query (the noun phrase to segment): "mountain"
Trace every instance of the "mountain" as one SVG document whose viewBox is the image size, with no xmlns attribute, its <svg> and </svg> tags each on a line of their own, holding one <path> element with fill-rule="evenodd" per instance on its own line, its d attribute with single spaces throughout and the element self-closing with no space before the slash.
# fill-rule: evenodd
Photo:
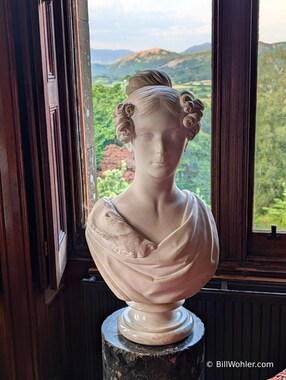
<svg viewBox="0 0 286 380">
<path fill-rule="evenodd" d="M 114 65 L 120 67 L 122 67 L 131 63 L 133 64 L 134 62 L 139 63 L 153 62 L 153 61 L 157 63 L 160 62 L 160 63 L 164 61 L 165 62 L 176 57 L 178 57 L 181 55 L 178 53 L 172 52 L 162 49 L 157 48 L 153 48 L 151 49 L 145 50 L 135 53 L 130 54 L 117 61 Z"/>
<path fill-rule="evenodd" d="M 188 55 L 181 55 L 180 59 L 171 60 L 160 68 L 168 74 L 169 74 L 173 82 L 179 84 L 193 81 L 210 80 L 211 78 L 211 50 L 205 52 L 186 54 Z"/>
<path fill-rule="evenodd" d="M 195 45 L 187 49 L 180 54 L 185 55 L 192 53 L 199 53 L 203 52 L 208 51 L 211 49 L 211 43 L 207 43 L 209 42 L 198 45 Z"/>
<path fill-rule="evenodd" d="M 258 45 L 258 49 L 259 53 L 264 52 L 266 50 L 273 50 L 282 49 L 286 49 L 286 42 L 270 43 L 265 43 L 261 41 L 259 41 Z"/>
<path fill-rule="evenodd" d="M 141 51 L 137 53 L 133 53 L 126 56 L 121 59 L 110 65 L 110 70 L 119 72 L 124 76 L 129 75 L 139 70 L 152 69 L 161 68 L 165 64 L 174 59 L 181 57 L 180 54 L 157 48 L 152 48 L 152 49 Z"/>
<path fill-rule="evenodd" d="M 91 48 L 90 51 L 91 57 L 91 61 L 92 63 L 105 64 L 110 64 L 123 57 L 129 54 L 134 53 L 130 50 L 122 49 L 115 50 L 105 49 L 97 49 Z"/>
<path fill-rule="evenodd" d="M 184 55 L 166 50 L 157 48 L 154 48 L 129 54 L 109 65 L 92 64 L 92 73 L 93 81 L 101 81 L 107 83 L 111 83 L 115 81 L 120 81 L 124 78 L 137 72 L 148 69 L 155 69 L 162 70 L 171 75 L 173 80 L 177 83 L 182 83 L 189 81 L 211 79 L 211 61 L 210 52 L 194 53 Z"/>
<path fill-rule="evenodd" d="M 156 69 L 164 71 L 170 75 L 174 83 L 179 84 L 195 81 L 211 80 L 211 45 L 207 43 L 199 45 L 190 47 L 182 53 L 178 53 L 158 48 L 154 48 L 142 51 L 136 53 L 130 52 L 114 62 L 110 64 L 106 64 L 92 63 L 92 78 L 94 82 L 98 81 L 106 83 L 112 83 L 116 81 L 121 81 L 125 78 L 138 72 L 147 69 Z M 286 42 L 270 44 L 259 42 L 259 55 L 265 51 L 270 51 L 274 53 L 280 49 L 286 49 Z"/>
</svg>

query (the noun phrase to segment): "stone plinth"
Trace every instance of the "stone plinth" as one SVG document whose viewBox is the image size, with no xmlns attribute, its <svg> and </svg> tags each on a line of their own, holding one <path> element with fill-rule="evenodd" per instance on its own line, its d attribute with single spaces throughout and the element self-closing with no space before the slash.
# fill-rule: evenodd
<svg viewBox="0 0 286 380">
<path fill-rule="evenodd" d="M 151 346 L 134 343 L 125 338 L 118 332 L 117 321 L 118 317 L 124 309 L 121 309 L 109 316 L 104 322 L 102 326 L 102 344 L 103 366 L 103 380 L 203 380 L 204 364 L 204 325 L 200 319 L 193 314 L 194 322 L 192 333 L 185 339 L 175 344 L 160 346 Z"/>
</svg>

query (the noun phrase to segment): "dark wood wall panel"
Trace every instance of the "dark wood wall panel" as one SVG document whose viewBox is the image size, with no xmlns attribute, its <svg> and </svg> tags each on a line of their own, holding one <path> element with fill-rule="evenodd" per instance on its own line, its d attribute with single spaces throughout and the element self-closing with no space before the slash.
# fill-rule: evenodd
<svg viewBox="0 0 286 380">
<path fill-rule="evenodd" d="M 81 281 L 87 274 L 89 269 L 92 265 L 91 260 L 82 260 L 74 259 L 76 260 L 69 259 L 65 273 L 66 294 L 65 295 L 65 317 L 67 346 L 67 350 L 69 375 L 68 379 L 80 380 L 84 380 L 84 362 L 86 353 L 83 348 L 83 337 L 85 333 L 83 328 L 83 324 L 81 304 Z"/>
<path fill-rule="evenodd" d="M 64 290 L 62 287 L 57 293 L 56 297 L 54 297 L 51 301 L 47 303 L 46 308 L 48 323 L 48 328 L 46 332 L 49 338 L 49 348 L 48 353 L 50 361 L 50 367 L 52 376 L 48 378 L 63 379 L 66 373 L 67 369 L 66 346 L 65 318 L 64 311 L 64 305 L 63 300 L 64 294 Z"/>
<path fill-rule="evenodd" d="M 3 297 L 0 293 L 0 343 L 1 341 L 0 348 L 0 375 L 3 376 L 3 379 L 7 378 L 8 379 L 11 373 L 11 361 L 10 363 L 11 357 L 11 352 L 9 352 L 9 345 L 8 341 L 6 319 L 5 321 L 4 301 Z"/>
<path fill-rule="evenodd" d="M 5 235 L 5 225 L 3 209 L 2 182 L 1 184 L 1 170 L 0 173 L 0 238 L 1 236 L 0 243 L 0 343 L 0 377 L 7 378 L 11 376 L 13 356 L 12 355 L 12 348 L 10 343 L 9 345 L 9 329 L 7 325 L 7 315 L 5 315 L 5 302 L 3 292 L 3 281 L 2 268 L 4 257 L 4 252 L 7 252 L 6 242 Z M 0 150 L 0 160 L 2 155 Z M 1 108 L 1 102 L 0 104 L 0 110 Z"/>
<path fill-rule="evenodd" d="M 6 351 L 3 364 L 5 376 L 0 373 L 0 377 L 11 380 L 18 379 L 34 379 L 38 378 L 36 342 L 36 330 L 32 327 L 36 326 L 36 320 L 33 302 L 32 275 L 30 257 L 30 244 L 29 239 L 27 203 L 23 162 L 23 155 L 20 107 L 19 102 L 18 80 L 16 65 L 16 51 L 13 36 L 13 27 L 12 8 L 15 2 L 5 1 L 0 1 L 0 49 L 1 53 L 0 66 L 0 176 L 0 201 L 1 205 L 0 210 L 0 252 L 2 287 L 1 292 L 1 329 L 4 334 L 4 341 L 0 343 Z"/>
<path fill-rule="evenodd" d="M 38 367 L 39 365 L 41 375 L 40 380 L 65 379 L 67 375 L 68 371 L 67 346 L 67 336 L 65 304 L 66 290 L 64 283 L 63 283 L 57 291 L 52 290 L 48 290 L 44 293 L 38 293 L 38 296 L 36 300 L 37 306 L 37 328 L 40 351 L 39 352 Z"/>
<path fill-rule="evenodd" d="M 251 292 L 240 290 L 203 289 L 200 293 L 191 299 L 186 300 L 185 307 L 197 314 L 205 323 L 206 331 L 206 361 L 221 362 L 221 366 L 216 368 L 215 363 L 212 368 L 206 368 L 206 380 L 257 380 L 266 379 L 278 372 L 285 367 L 286 359 L 286 308 L 285 304 L 286 294 L 272 294 L 264 292 Z M 82 281 L 82 307 L 84 350 L 84 371 L 86 380 L 101 380 L 101 336 L 100 331 L 101 325 L 105 318 L 120 307 L 124 307 L 125 303 L 117 299 L 107 287 L 100 277 L 94 276 Z M 231 368 L 225 363 L 230 361 L 243 362 L 273 362 L 274 368 Z"/>
</svg>

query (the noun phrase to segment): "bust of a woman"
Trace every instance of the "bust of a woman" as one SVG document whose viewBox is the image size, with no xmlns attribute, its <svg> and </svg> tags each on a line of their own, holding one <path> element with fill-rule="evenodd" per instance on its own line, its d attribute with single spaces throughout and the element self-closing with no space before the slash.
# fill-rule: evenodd
<svg viewBox="0 0 286 380">
<path fill-rule="evenodd" d="M 205 285 L 215 272 L 218 260 L 218 240 L 216 227 L 210 209 L 200 198 L 190 191 L 178 189 L 174 180 L 175 172 L 188 141 L 193 139 L 199 131 L 203 108 L 203 104 L 186 91 L 180 92 L 172 88 L 171 79 L 164 73 L 153 70 L 141 72 L 130 78 L 126 91 L 129 98 L 122 104 L 118 105 L 114 113 L 115 125 L 118 139 L 134 152 L 135 164 L 135 177 L 129 188 L 113 199 L 102 198 L 95 205 L 88 219 L 86 235 L 90 250 L 97 267 L 108 285 L 118 298 L 125 300 L 133 309 L 126 312 L 119 323 L 120 331 L 130 339 L 145 344 L 143 331 L 143 338 L 132 339 L 132 332 L 127 332 L 132 324 L 131 318 L 140 319 L 140 329 L 146 316 L 131 315 L 135 310 L 137 314 L 149 310 L 157 312 L 160 308 L 170 314 L 182 309 L 181 305 L 185 298 L 193 296 Z M 163 344 L 178 340 L 186 336 L 185 332 L 177 337 L 163 339 L 154 337 L 146 344 Z M 189 331 L 192 324 L 187 312 L 180 316 L 188 325 Z M 150 333 L 152 323 L 148 321 L 149 325 L 146 334 Z M 162 327 L 162 320 L 157 324 Z"/>
</svg>

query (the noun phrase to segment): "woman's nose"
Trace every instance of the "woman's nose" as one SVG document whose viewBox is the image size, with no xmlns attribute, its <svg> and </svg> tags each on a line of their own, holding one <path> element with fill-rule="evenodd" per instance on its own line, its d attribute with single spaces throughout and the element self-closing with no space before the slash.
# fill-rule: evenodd
<svg viewBox="0 0 286 380">
<path fill-rule="evenodd" d="M 164 143 L 163 139 L 159 138 L 161 139 L 159 139 L 156 141 L 155 152 L 157 154 L 163 154 L 165 151 Z"/>
</svg>

